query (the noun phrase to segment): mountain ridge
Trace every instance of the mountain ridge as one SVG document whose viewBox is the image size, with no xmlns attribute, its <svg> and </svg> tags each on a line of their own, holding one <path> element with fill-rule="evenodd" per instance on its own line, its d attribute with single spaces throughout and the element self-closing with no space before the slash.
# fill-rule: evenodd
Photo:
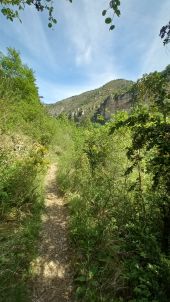
<svg viewBox="0 0 170 302">
<path fill-rule="evenodd" d="M 82 121 L 83 119 L 88 117 L 93 120 L 96 120 L 98 114 L 103 115 L 105 119 L 109 119 L 111 114 L 112 114 L 118 109 L 124 109 L 129 108 L 129 104 L 130 96 L 128 93 L 134 82 L 130 80 L 121 79 L 117 79 L 111 81 L 96 89 L 81 93 L 81 94 L 67 98 L 53 104 L 47 104 L 45 105 L 49 114 L 55 117 L 65 114 L 70 118 L 76 121 Z M 109 111 L 106 115 L 107 108 Z M 121 103 L 124 104 L 123 108 Z M 121 101 L 124 100 L 124 102 Z"/>
</svg>

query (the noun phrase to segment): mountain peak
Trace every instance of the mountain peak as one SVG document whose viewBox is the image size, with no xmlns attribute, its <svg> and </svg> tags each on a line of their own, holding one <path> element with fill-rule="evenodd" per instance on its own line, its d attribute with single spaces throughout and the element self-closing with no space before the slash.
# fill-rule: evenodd
<svg viewBox="0 0 170 302">
<path fill-rule="evenodd" d="M 117 79 L 109 82 L 105 84 L 101 87 L 90 91 L 85 92 L 79 95 L 70 97 L 55 103 L 46 105 L 48 112 L 53 116 L 58 116 L 64 113 L 74 120 L 79 121 L 85 118 L 85 117 L 89 117 L 93 119 L 99 111 L 100 113 L 100 108 L 103 108 L 104 104 L 107 104 L 106 99 L 110 98 L 110 99 L 109 106 L 109 111 L 112 107 L 112 111 L 116 108 L 114 103 L 115 101 L 115 97 L 123 95 L 128 92 L 132 85 L 133 85 L 133 81 L 122 79 Z M 128 102 L 128 98 L 125 97 L 124 100 Z M 110 105 L 112 102 L 114 106 L 110 106 Z M 115 113 L 111 111 L 110 114 Z"/>
</svg>

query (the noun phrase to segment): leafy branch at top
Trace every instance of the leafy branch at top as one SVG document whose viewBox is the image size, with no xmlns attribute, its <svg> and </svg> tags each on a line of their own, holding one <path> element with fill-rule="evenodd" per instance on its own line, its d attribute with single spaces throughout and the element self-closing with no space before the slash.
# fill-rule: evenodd
<svg viewBox="0 0 170 302">
<path fill-rule="evenodd" d="M 168 24 L 163 26 L 160 31 L 160 36 L 162 40 L 163 38 L 163 44 L 165 45 L 169 43 L 170 41 L 170 20 Z"/>
<path fill-rule="evenodd" d="M 113 19 L 115 14 L 118 18 L 119 17 L 121 13 L 120 10 L 120 0 L 112 0 L 109 2 L 109 6 L 108 9 L 103 10 L 102 15 L 105 17 L 108 12 L 113 11 L 113 13 L 112 17 L 106 17 L 105 19 L 105 23 L 110 25 L 110 26 L 109 30 L 113 30 L 115 27 L 114 23 L 113 25 Z"/>
<path fill-rule="evenodd" d="M 17 18 L 21 21 L 19 14 L 20 11 L 25 9 L 26 6 L 34 6 L 37 11 L 40 12 L 47 11 L 48 15 L 48 27 L 51 28 L 55 23 L 56 25 L 57 21 L 54 17 L 53 12 L 54 14 L 54 0 L 0 0 L 1 12 L 8 19 L 12 21 L 16 18 Z M 121 13 L 120 9 L 121 1 L 122 0 L 111 0 L 107 9 L 102 10 L 102 14 L 105 18 L 105 23 L 109 25 L 109 30 L 112 30 L 116 27 L 113 23 L 114 16 L 120 17 Z M 162 40 L 163 38 L 163 44 L 166 45 L 170 42 L 170 20 L 169 23 L 163 26 L 160 31 L 160 36 Z M 72 4 L 73 0 L 66 0 Z M 111 16 L 107 15 L 110 11 L 111 12 Z"/>
<path fill-rule="evenodd" d="M 19 12 L 25 9 L 26 6 L 34 6 L 37 11 L 40 12 L 47 11 L 48 13 L 48 27 L 50 28 L 55 24 L 57 23 L 57 20 L 56 20 L 53 15 L 54 9 L 53 3 L 54 4 L 53 0 L 10 0 L 12 1 L 6 0 L 0 0 L 0 5 L 2 6 L 1 11 L 1 12 L 5 17 L 11 21 L 12 21 L 16 18 L 17 18 L 21 21 L 20 17 L 19 16 Z M 72 0 L 68 0 L 71 2 L 72 2 Z"/>
</svg>

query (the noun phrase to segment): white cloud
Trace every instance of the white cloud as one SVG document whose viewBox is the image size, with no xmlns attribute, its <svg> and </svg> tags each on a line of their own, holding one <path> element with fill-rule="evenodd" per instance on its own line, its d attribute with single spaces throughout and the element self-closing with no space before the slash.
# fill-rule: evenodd
<svg viewBox="0 0 170 302">
<path fill-rule="evenodd" d="M 3 20 L 4 24 L 4 29 L 3 27 L 4 34 L 12 40 L 15 36 L 15 44 L 20 45 L 21 54 L 26 52 L 29 53 L 29 57 L 27 54 L 27 57 L 31 62 L 36 63 L 40 62 L 44 64 L 48 62 L 51 68 L 53 67 L 56 60 L 53 50 L 51 48 L 48 37 L 45 30 L 45 26 L 43 22 L 42 16 L 33 8 L 27 7 L 25 11 L 21 14 L 22 24 L 17 19 L 12 22 Z M 12 46 L 14 45 L 9 45 Z"/>
<path fill-rule="evenodd" d="M 62 13 L 64 20 L 64 25 L 69 45 L 69 54 L 73 59 L 78 68 L 79 67 L 84 68 L 84 72 L 89 73 L 93 72 L 97 75 L 101 72 L 112 72 L 116 70 L 115 58 L 113 54 L 113 45 L 114 36 L 109 32 L 108 28 L 104 23 L 104 19 L 101 14 L 103 8 L 108 6 L 108 1 L 104 0 L 95 2 L 96 1 L 82 0 L 81 3 L 76 2 L 75 1 L 71 7 L 63 3 Z"/>
<path fill-rule="evenodd" d="M 89 45 L 83 47 L 81 52 L 78 53 L 80 54 L 77 54 L 75 59 L 76 63 L 77 66 L 85 64 L 90 64 L 92 61 L 92 50 L 91 46 L 87 46 Z"/>
<path fill-rule="evenodd" d="M 41 86 L 40 95 L 43 96 L 43 102 L 48 103 L 54 103 L 60 100 L 73 96 L 78 95 L 84 92 L 98 88 L 110 81 L 113 80 L 114 76 L 112 73 L 103 73 L 96 77 L 96 75 L 91 74 L 89 79 L 88 80 L 88 81 L 83 84 L 72 85 L 68 83 L 62 84 L 58 84 L 57 81 L 52 82 L 52 81 L 45 80 L 42 78 L 38 78 L 37 83 L 40 88 Z"/>
<path fill-rule="evenodd" d="M 42 87 L 40 95 L 43 96 L 43 102 L 48 103 L 54 103 L 62 99 L 68 98 L 68 97 L 72 96 L 77 95 L 88 90 L 89 88 L 89 86 L 83 85 L 78 87 L 74 87 L 70 85 L 64 84 L 66 85 L 55 84 L 57 83 L 53 82 L 44 81 L 44 79 L 39 79 L 38 81 L 38 85 L 40 85 Z M 93 89 L 93 87 L 90 87 L 90 89 Z M 50 92 L 50 97 L 49 94 L 49 90 Z"/>
<path fill-rule="evenodd" d="M 169 16 L 170 4 L 169 0 L 167 0 L 163 3 L 161 11 L 157 12 L 157 18 L 153 19 L 152 20 L 153 24 L 151 24 L 153 32 L 153 37 L 149 42 L 147 46 L 146 50 L 142 58 L 143 60 L 143 65 L 140 74 L 141 77 L 144 73 L 149 73 L 149 72 L 157 70 L 159 71 L 164 69 L 168 63 L 170 55 L 170 48 L 169 46 L 163 47 L 163 42 L 159 36 L 159 32 L 162 26 L 166 24 L 169 20 Z"/>
<path fill-rule="evenodd" d="M 170 5 L 169 0 L 162 1 L 158 0 L 147 0 L 138 1 L 134 0 L 122 1 L 121 9 L 122 13 L 120 19 L 115 18 L 116 28 L 113 32 L 109 32 L 109 27 L 104 23 L 104 19 L 101 14 L 102 10 L 108 7 L 109 0 L 94 1 L 90 0 L 73 1 L 72 5 L 68 1 L 62 0 L 60 1 L 55 1 L 57 18 L 59 22 L 53 31 L 47 28 L 47 18 L 43 15 L 29 9 L 23 13 L 23 23 L 16 22 L 12 23 L 8 21 L 1 21 L 0 31 L 3 32 L 1 36 L 4 40 L 13 41 L 9 46 L 15 47 L 21 51 L 21 55 L 25 62 L 36 71 L 37 81 L 40 88 L 40 94 L 44 95 L 45 100 L 53 102 L 81 92 L 99 87 L 105 83 L 116 78 L 129 78 L 134 79 L 144 73 L 156 69 L 161 69 L 168 64 L 169 58 L 169 53 L 168 49 L 164 48 L 158 35 L 160 27 L 169 20 L 169 13 Z M 163 10 L 159 10 L 160 6 Z"/>
<path fill-rule="evenodd" d="M 152 24 L 153 21 L 148 12 L 142 22 L 138 22 L 141 15 L 142 10 L 146 9 L 147 2 L 138 6 L 134 0 L 128 2 L 122 5 L 122 15 L 119 24 L 113 33 L 109 32 L 108 28 L 104 23 L 104 18 L 102 18 L 101 13 L 102 9 L 106 7 L 108 2 L 107 0 L 98 1 L 97 3 L 87 0 L 81 0 L 81 2 L 74 2 L 73 5 L 63 2 L 60 8 L 60 13 L 63 19 L 62 21 L 67 43 L 68 56 L 72 62 L 75 69 L 80 69 L 86 79 L 82 85 L 76 82 L 72 85 L 67 84 L 60 85 L 53 83 L 47 85 L 44 83 L 43 88 L 53 96 L 50 101 L 55 101 L 98 87 L 111 80 L 125 75 L 124 70 L 121 74 L 122 63 L 123 64 L 119 58 L 119 53 L 114 50 L 114 45 L 116 46 L 120 44 L 122 52 L 127 60 L 134 55 L 142 54 L 142 50 L 145 49 L 145 53 L 140 57 L 138 58 L 140 62 L 142 56 L 143 63 L 142 63 L 144 72 L 152 70 L 155 66 L 156 61 L 160 63 L 159 59 L 154 60 L 153 52 L 156 52 L 158 45 L 164 51 L 160 40 L 157 36 L 160 28 L 160 21 Z M 154 40 L 150 49 L 146 48 L 151 32 L 152 32 Z M 150 26 L 149 37 L 143 30 L 145 27 Z M 164 12 L 168 8 L 164 6 L 161 15 L 161 19 L 165 19 Z M 133 29 L 135 23 L 137 30 Z M 131 73 L 126 71 L 126 74 Z"/>
</svg>

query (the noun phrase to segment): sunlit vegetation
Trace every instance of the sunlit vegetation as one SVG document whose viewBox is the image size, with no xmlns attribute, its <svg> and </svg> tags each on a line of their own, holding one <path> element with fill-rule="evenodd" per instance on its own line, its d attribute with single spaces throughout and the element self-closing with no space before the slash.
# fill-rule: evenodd
<svg viewBox="0 0 170 302">
<path fill-rule="evenodd" d="M 62 115 L 63 113 L 68 115 L 69 118 L 77 122 L 83 122 L 86 118 L 90 118 L 94 121 L 96 121 L 98 114 L 102 115 L 102 111 L 110 116 L 110 113 L 114 112 L 115 105 L 117 109 L 120 110 L 123 101 L 121 99 L 122 96 L 126 98 L 126 102 L 125 102 L 124 106 L 128 105 L 129 100 L 130 102 L 130 89 L 134 82 L 122 79 L 116 79 L 118 80 L 113 80 L 99 88 L 95 89 L 91 91 L 88 91 L 79 95 L 68 98 L 53 104 L 46 105 L 47 109 L 51 116 L 57 117 Z M 106 102 L 109 98 L 111 102 Z M 117 97 L 119 96 L 120 100 Z"/>
<path fill-rule="evenodd" d="M 36 241 L 41 225 L 40 215 L 43 210 L 43 179 L 50 160 L 58 160 L 58 172 L 57 181 L 61 192 L 69 204 L 70 214 L 70 237 L 73 254 L 72 258 L 74 273 L 74 296 L 73 301 L 114 302 L 168 302 L 170 295 L 169 287 L 170 281 L 170 204 L 169 195 L 170 181 L 169 134 L 170 126 L 169 122 L 170 96 L 169 80 L 170 76 L 169 67 L 163 72 L 146 75 L 132 87 L 134 109 L 130 112 L 117 112 L 108 123 L 93 123 L 87 118 L 81 125 L 69 120 L 64 114 L 56 119 L 47 115 L 45 107 L 40 103 L 34 72 L 22 63 L 20 56 L 14 49 L 8 49 L 8 55 L 0 54 L 0 141 L 0 248 L 0 302 L 29 301 L 29 280 L 31 276 L 30 264 L 36 255 Z"/>
<path fill-rule="evenodd" d="M 30 263 L 35 255 L 36 249 L 35 239 L 36 239 L 40 225 L 40 215 L 43 208 L 43 177 L 49 162 L 49 154 L 50 150 L 54 150 L 54 146 L 53 142 L 55 138 L 57 127 L 60 128 L 56 121 L 47 115 L 43 105 L 39 101 L 38 91 L 33 71 L 23 64 L 18 53 L 13 49 L 8 49 L 8 55 L 1 54 L 0 59 L 0 130 L 0 216 L 1 220 L 0 225 L 0 301 L 27 301 L 29 296 L 26 284 L 30 276 Z"/>
<path fill-rule="evenodd" d="M 168 302 L 170 297 L 169 285 L 170 281 L 170 262 L 169 258 L 170 246 L 170 208 L 169 191 L 170 183 L 169 132 L 170 128 L 168 115 L 170 102 L 169 87 L 169 67 L 162 73 L 155 73 L 145 76 L 133 86 L 135 107 L 131 114 L 120 112 L 113 116 L 112 120 L 103 126 L 90 124 L 80 130 L 76 130 L 73 138 L 74 148 L 67 149 L 60 159 L 60 171 L 58 180 L 70 204 L 70 229 L 74 254 L 73 260 L 75 273 L 75 301 L 125 301 L 142 302 L 147 301 L 162 302 Z"/>
</svg>

